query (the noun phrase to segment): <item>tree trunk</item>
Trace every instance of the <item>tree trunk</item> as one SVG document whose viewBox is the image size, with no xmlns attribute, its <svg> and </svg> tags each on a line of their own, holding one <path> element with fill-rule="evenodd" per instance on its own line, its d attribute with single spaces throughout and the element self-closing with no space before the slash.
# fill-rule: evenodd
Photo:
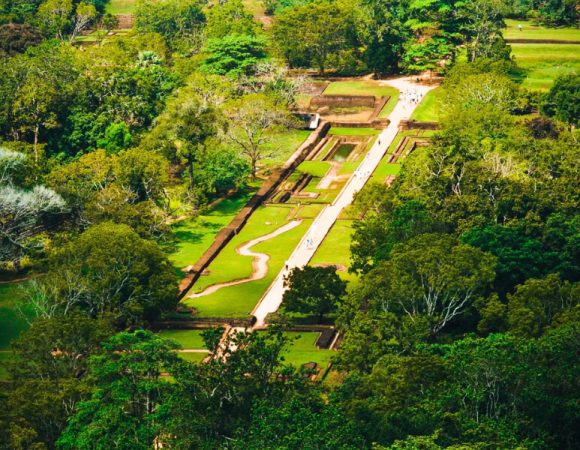
<svg viewBox="0 0 580 450">
<path fill-rule="evenodd" d="M 34 142 L 33 147 L 35 162 L 38 162 L 38 152 L 37 148 L 38 144 L 39 128 L 39 125 L 37 124 L 34 129 Z"/>
</svg>

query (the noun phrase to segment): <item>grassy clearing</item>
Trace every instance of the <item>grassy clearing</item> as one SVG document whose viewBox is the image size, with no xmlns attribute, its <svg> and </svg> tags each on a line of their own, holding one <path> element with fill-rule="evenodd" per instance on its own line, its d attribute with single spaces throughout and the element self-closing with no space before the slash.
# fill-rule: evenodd
<svg viewBox="0 0 580 450">
<path fill-rule="evenodd" d="M 326 265 L 330 264 L 341 265 L 348 269 L 350 266 L 350 248 L 353 232 L 353 220 L 337 220 L 316 252 L 309 264 L 310 265 Z M 347 271 L 339 271 L 338 273 L 341 278 L 352 284 L 356 283 L 357 279 L 356 275 L 352 274 Z"/>
<path fill-rule="evenodd" d="M 327 173 L 331 166 L 330 162 L 324 161 L 303 161 L 296 169 L 296 171 L 306 174 L 321 178 Z"/>
<path fill-rule="evenodd" d="M 392 175 L 398 175 L 401 169 L 401 164 L 384 163 L 379 165 L 373 174 L 371 181 L 376 182 L 380 182 L 378 183 L 384 182 L 386 177 Z"/>
<path fill-rule="evenodd" d="M 539 25 L 535 25 L 530 21 L 506 20 L 506 24 L 507 26 L 504 32 L 504 37 L 507 39 L 538 39 L 557 40 L 580 41 L 580 29 L 576 28 L 549 28 Z M 519 32 L 518 25 L 522 25 L 522 31 Z"/>
<path fill-rule="evenodd" d="M 21 315 L 17 308 L 18 303 L 22 300 L 23 296 L 22 287 L 23 283 L 5 283 L 0 285 L 0 351 L 9 348 L 11 341 L 19 336 L 20 333 L 28 328 L 28 323 Z"/>
<path fill-rule="evenodd" d="M 393 91 L 390 95 L 392 96 L 380 112 L 378 116 L 380 118 L 386 118 L 391 114 L 395 107 L 398 102 L 400 93 L 397 89 L 393 88 L 392 87 Z"/>
<path fill-rule="evenodd" d="M 334 127 L 329 130 L 328 135 L 349 136 L 372 136 L 380 134 L 381 130 L 377 130 L 373 128 L 352 128 Z"/>
<path fill-rule="evenodd" d="M 175 329 L 171 330 L 160 330 L 157 334 L 164 338 L 173 340 L 177 342 L 185 349 L 204 349 L 206 348 L 201 334 L 203 330 L 178 330 Z"/>
<path fill-rule="evenodd" d="M 271 141 L 264 146 L 265 150 L 265 154 L 271 154 L 271 156 L 261 161 L 260 166 L 269 168 L 283 165 L 288 159 L 308 137 L 312 131 L 299 129 L 292 129 L 279 133 L 272 134 Z"/>
<path fill-rule="evenodd" d="M 325 95 L 365 95 L 381 97 L 382 96 L 394 96 L 398 94 L 398 90 L 391 86 L 383 85 L 376 81 L 368 80 L 356 80 L 354 81 L 337 81 L 330 83 L 323 93 Z"/>
<path fill-rule="evenodd" d="M 239 255 L 236 251 L 236 248 L 249 241 L 272 232 L 288 222 L 288 218 L 293 206 L 289 205 L 272 205 L 266 207 L 262 206 L 254 212 L 240 233 L 231 240 L 210 265 L 208 268 L 209 272 L 208 276 L 201 277 L 194 287 L 194 292 L 200 292 L 208 286 L 215 284 L 249 277 L 252 272 L 252 258 Z"/>
<path fill-rule="evenodd" d="M 315 345 L 320 333 L 310 332 L 286 332 L 285 335 L 291 340 L 287 349 L 283 354 L 286 363 L 299 367 L 308 362 L 315 362 L 324 369 L 327 366 L 335 352 L 331 350 L 323 349 L 317 349 Z"/>
<path fill-rule="evenodd" d="M 191 219 L 186 219 L 178 222 L 172 225 L 172 232 L 174 239 L 173 251 L 169 254 L 169 258 L 180 275 L 185 275 L 180 269 L 196 262 L 213 242 L 220 230 L 227 226 L 236 215 L 245 205 L 254 193 L 253 191 L 246 191 L 221 201 L 217 204 L 207 213 Z"/>
<path fill-rule="evenodd" d="M 438 121 L 439 117 L 438 105 L 443 93 L 441 87 L 435 89 L 428 92 L 425 96 L 421 102 L 414 111 L 410 118 L 419 121 Z"/>
<path fill-rule="evenodd" d="M 184 352 L 180 352 L 178 353 L 180 358 L 191 363 L 201 363 L 208 355 L 208 353 L 198 352 L 192 352 L 188 353 Z"/>
<path fill-rule="evenodd" d="M 110 0 L 106 5 L 105 12 L 115 15 L 120 14 L 132 14 L 135 12 L 137 4 L 136 0 Z"/>
<path fill-rule="evenodd" d="M 269 269 L 267 275 L 263 279 L 224 288 L 210 295 L 198 298 L 185 299 L 185 304 L 197 309 L 199 317 L 246 317 L 254 308 L 268 287 L 282 268 L 285 262 L 311 224 L 312 219 L 306 219 L 298 226 L 270 240 L 255 246 L 252 250 L 270 255 L 268 263 Z M 242 258 L 238 254 L 238 258 L 232 258 L 216 267 L 225 275 L 232 270 L 239 270 L 240 259 L 248 260 L 252 258 Z M 240 278 L 241 277 L 228 277 L 227 281 Z M 249 265 L 251 269 L 251 260 Z"/>
<path fill-rule="evenodd" d="M 522 86 L 529 89 L 545 91 L 549 89 L 555 79 L 559 76 L 580 71 L 580 46 L 573 44 L 512 44 L 512 52 L 518 65 L 524 72 L 524 76 L 522 80 Z"/>
</svg>

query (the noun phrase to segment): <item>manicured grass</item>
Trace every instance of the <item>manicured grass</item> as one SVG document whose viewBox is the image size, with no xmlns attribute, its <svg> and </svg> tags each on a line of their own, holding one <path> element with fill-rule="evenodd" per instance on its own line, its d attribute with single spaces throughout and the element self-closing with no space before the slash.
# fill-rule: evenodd
<svg viewBox="0 0 580 450">
<path fill-rule="evenodd" d="M 232 197 L 224 199 L 218 203 L 206 213 L 195 218 L 182 220 L 172 225 L 172 232 L 174 239 L 174 245 L 170 254 L 168 255 L 170 260 L 177 269 L 181 276 L 185 275 L 180 269 L 196 262 L 213 242 L 219 231 L 228 225 L 236 215 L 245 205 L 254 193 L 253 190 L 239 193 Z"/>
<path fill-rule="evenodd" d="M 272 134 L 271 141 L 264 145 L 265 153 L 271 153 L 271 155 L 260 162 L 260 167 L 275 167 L 282 166 L 288 159 L 308 137 L 312 131 L 309 130 L 295 129 L 291 129 L 283 132 Z"/>
<path fill-rule="evenodd" d="M 382 131 L 371 128 L 352 128 L 334 127 L 329 130 L 328 135 L 351 136 L 365 136 L 378 135 Z"/>
<path fill-rule="evenodd" d="M 387 103 L 380 112 L 378 116 L 380 118 L 386 118 L 391 114 L 395 107 L 398 102 L 400 93 L 397 89 L 392 88 L 393 92 L 388 95 L 391 95 L 391 97 Z"/>
<path fill-rule="evenodd" d="M 206 348 L 201 334 L 203 332 L 200 330 L 177 330 L 160 330 L 157 334 L 164 338 L 173 340 L 177 342 L 185 349 L 202 349 Z"/>
<path fill-rule="evenodd" d="M 325 368 L 328 364 L 332 356 L 336 354 L 334 351 L 325 349 L 317 349 L 315 345 L 320 333 L 310 332 L 286 332 L 285 334 L 290 340 L 288 348 L 283 354 L 286 363 L 299 367 L 308 362 L 316 362 L 321 368 Z"/>
<path fill-rule="evenodd" d="M 530 21 L 505 20 L 507 26 L 504 32 L 504 37 L 507 39 L 536 39 L 559 40 L 580 41 L 580 29 L 576 28 L 549 28 L 539 25 L 535 25 Z M 522 31 L 519 31 L 518 24 L 522 25 Z"/>
<path fill-rule="evenodd" d="M 186 305 L 196 308 L 200 317 L 246 317 L 255 307 L 263 294 L 282 268 L 285 262 L 311 224 L 312 219 L 305 219 L 300 225 L 270 240 L 261 243 L 253 247 L 254 251 L 268 254 L 271 258 L 268 262 L 269 269 L 267 275 L 263 279 L 223 288 L 212 294 L 203 297 L 183 299 Z M 251 269 L 251 257 L 231 256 L 232 245 L 228 245 L 210 266 L 210 272 L 213 266 L 218 273 L 214 274 L 213 280 L 229 281 L 249 276 Z M 250 234 L 260 236 L 268 233 L 265 226 L 261 229 L 251 229 L 246 236 L 241 238 L 238 243 L 247 242 Z M 277 209 L 271 206 L 264 209 Z M 208 285 L 203 278 L 204 285 Z"/>
<path fill-rule="evenodd" d="M 337 81 L 330 83 L 323 93 L 325 95 L 354 95 L 383 96 L 393 96 L 397 95 L 399 91 L 395 88 L 387 85 L 381 85 L 379 82 L 370 80 L 356 80 L 354 81 Z"/>
<path fill-rule="evenodd" d="M 401 164 L 396 164 L 384 163 L 379 165 L 373 174 L 372 181 L 379 182 L 379 183 L 384 182 L 387 176 L 394 175 L 398 175 L 401 169 Z"/>
<path fill-rule="evenodd" d="M 208 353 L 200 352 L 179 352 L 178 354 L 180 358 L 181 358 L 186 361 L 193 363 L 201 363 L 208 355 Z"/>
<path fill-rule="evenodd" d="M 438 121 L 439 117 L 438 110 L 438 103 L 442 95 L 442 89 L 439 87 L 435 89 L 428 92 L 414 111 L 410 118 L 419 121 Z"/>
<path fill-rule="evenodd" d="M 106 5 L 105 10 L 106 12 L 114 15 L 121 14 L 132 14 L 135 12 L 137 4 L 136 0 L 110 0 Z"/>
<path fill-rule="evenodd" d="M 348 269 L 350 266 L 350 247 L 352 239 L 354 220 L 337 220 L 327 235 L 311 260 L 309 265 L 323 265 L 332 264 L 341 265 Z M 356 282 L 356 275 L 348 273 L 348 271 L 339 271 L 338 273 L 341 278 L 350 282 Z"/>
<path fill-rule="evenodd" d="M 525 76 L 522 83 L 523 87 L 534 90 L 539 90 L 544 91 L 549 89 L 555 79 L 559 76 L 580 71 L 580 46 L 575 44 L 512 44 L 512 52 L 518 65 L 524 72 Z"/>
<path fill-rule="evenodd" d="M 272 232 L 288 222 L 288 218 L 294 206 L 292 205 L 272 205 L 267 207 L 263 206 L 255 211 L 239 234 L 232 239 L 208 267 L 209 275 L 201 277 L 193 288 L 195 292 L 200 292 L 207 286 L 228 281 L 245 278 L 250 276 L 252 272 L 252 258 L 240 255 L 236 252 L 236 248 L 249 241 Z"/>
<path fill-rule="evenodd" d="M 17 305 L 23 299 L 22 283 L 4 283 L 0 285 L 0 351 L 9 348 L 11 341 L 17 337 L 20 333 L 28 328 L 28 323 L 18 310 Z"/>
<path fill-rule="evenodd" d="M 311 175 L 317 177 L 321 178 L 325 176 L 331 166 L 330 162 L 324 161 L 304 161 L 295 169 L 299 172 Z"/>
</svg>

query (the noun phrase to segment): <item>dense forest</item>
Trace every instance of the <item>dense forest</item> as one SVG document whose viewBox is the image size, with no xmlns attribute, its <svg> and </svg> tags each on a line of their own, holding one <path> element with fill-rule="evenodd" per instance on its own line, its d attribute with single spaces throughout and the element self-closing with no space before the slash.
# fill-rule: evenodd
<svg viewBox="0 0 580 450">
<path fill-rule="evenodd" d="M 575 0 L 264 0 L 265 19 L 259 22 L 242 1 L 138 0 L 130 32 L 110 38 L 119 23 L 103 0 L 0 0 L 0 281 L 28 280 L 16 308 L 29 324 L 11 343 L 6 379 L 0 382 L 0 448 L 7 449 L 394 449 L 574 449 L 580 445 L 580 181 L 580 73 L 559 75 L 545 93 L 521 87 L 523 72 L 503 35 L 506 18 L 529 19 L 547 27 L 578 27 L 580 10 Z M 178 357 L 178 344 L 149 330 L 152 321 L 172 316 L 179 304 L 179 277 L 167 255 L 176 241 L 171 225 L 184 217 L 196 217 L 224 197 L 255 191 L 286 155 L 275 139 L 301 127 L 295 114 L 303 85 L 313 77 L 424 75 L 441 80 L 438 131 L 406 158 L 394 184 L 369 183 L 357 196 L 352 208 L 357 218 L 350 248 L 350 275 L 358 280 L 347 284 L 330 269 L 295 271 L 281 311 L 264 332 L 241 332 L 223 337 L 221 328 L 209 328 L 201 334 L 210 356 L 202 365 Z M 294 311 L 326 316 L 342 334 L 329 381 L 311 381 L 308 369 L 286 363 L 283 351 L 293 343 L 284 333 Z M 96 30 L 99 39 L 90 45 L 79 45 L 79 37 Z"/>
</svg>

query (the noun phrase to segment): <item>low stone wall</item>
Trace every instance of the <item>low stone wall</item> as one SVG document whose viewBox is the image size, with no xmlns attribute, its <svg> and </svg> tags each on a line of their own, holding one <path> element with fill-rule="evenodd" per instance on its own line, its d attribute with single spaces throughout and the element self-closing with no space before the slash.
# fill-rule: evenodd
<svg viewBox="0 0 580 450">
<path fill-rule="evenodd" d="M 225 325 L 229 325 L 233 327 L 251 327 L 256 319 L 252 316 L 245 319 L 221 318 L 191 318 L 180 320 L 178 319 L 152 322 L 150 327 L 153 331 L 157 331 L 166 329 L 191 330 L 202 330 L 214 327 L 222 327 Z"/>
<path fill-rule="evenodd" d="M 439 126 L 438 122 L 422 122 L 414 120 L 402 120 L 400 123 L 400 128 L 403 130 L 419 129 L 422 130 L 438 130 Z"/>
<path fill-rule="evenodd" d="M 180 281 L 178 298 L 181 300 L 197 280 L 202 273 L 225 246 L 243 227 L 256 208 L 263 202 L 270 197 L 279 184 L 287 178 L 301 162 L 302 163 L 308 154 L 327 133 L 331 126 L 328 122 L 321 122 L 319 126 L 297 150 L 284 165 L 281 169 L 274 171 L 254 196 L 250 199 L 246 205 L 236 216 L 229 225 L 218 233 L 212 244 L 201 257 L 193 266 L 192 270 Z"/>
<path fill-rule="evenodd" d="M 362 128 L 374 128 L 380 130 L 385 129 L 389 124 L 391 120 L 384 118 L 376 119 L 372 121 L 359 122 L 337 121 L 333 121 L 329 122 L 332 127 Z"/>
<path fill-rule="evenodd" d="M 134 17 L 133 14 L 118 14 L 115 16 L 118 22 L 117 29 L 131 29 L 133 26 L 134 21 Z"/>
<path fill-rule="evenodd" d="M 382 110 L 391 98 L 390 96 L 383 96 L 379 98 L 379 99 L 376 103 L 373 112 L 370 117 L 368 121 L 374 121 L 378 116 Z"/>
<path fill-rule="evenodd" d="M 312 97 L 309 106 L 314 109 L 325 107 L 333 108 L 340 107 L 344 108 L 355 107 L 375 108 L 376 98 L 373 96 L 359 96 L 337 95 L 319 95 Z"/>
</svg>

